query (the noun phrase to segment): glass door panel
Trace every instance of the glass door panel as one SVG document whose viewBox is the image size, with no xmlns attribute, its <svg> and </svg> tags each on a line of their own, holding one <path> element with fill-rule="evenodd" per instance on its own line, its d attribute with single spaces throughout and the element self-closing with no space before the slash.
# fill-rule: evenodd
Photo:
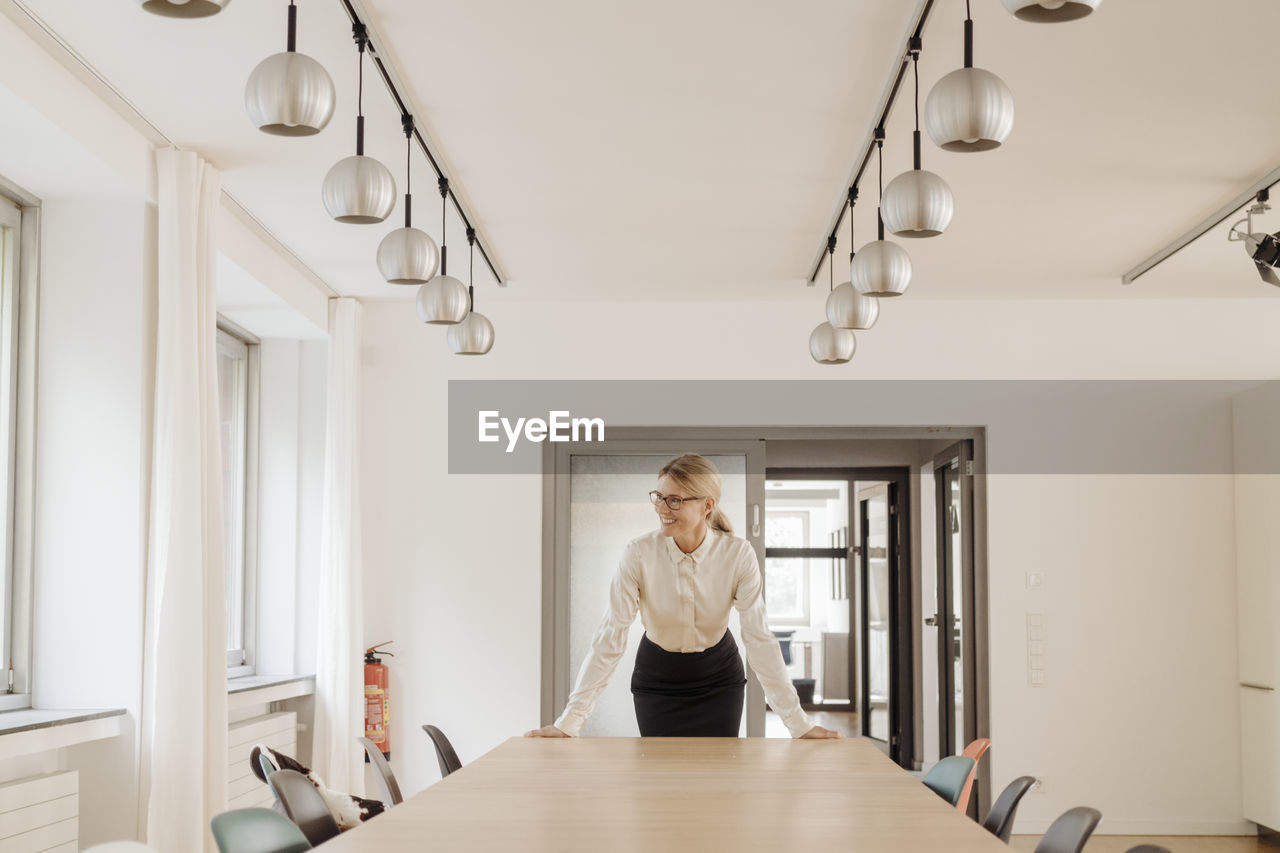
<svg viewBox="0 0 1280 853">
<path fill-rule="evenodd" d="M 889 524 L 889 485 L 883 483 L 859 489 L 860 540 L 862 592 L 861 599 L 861 635 L 863 653 L 862 728 L 864 735 L 881 742 L 887 752 L 891 738 L 892 680 L 893 668 L 891 634 L 894 619 Z"/>
</svg>

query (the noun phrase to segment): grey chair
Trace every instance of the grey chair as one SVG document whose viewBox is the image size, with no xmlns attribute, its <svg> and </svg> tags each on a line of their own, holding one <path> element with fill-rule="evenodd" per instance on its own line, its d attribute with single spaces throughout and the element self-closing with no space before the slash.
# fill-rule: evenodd
<svg viewBox="0 0 1280 853">
<path fill-rule="evenodd" d="M 403 799 L 398 783 L 386 759 L 376 744 L 366 737 L 362 737 L 357 739 L 364 749 L 369 762 L 373 765 L 379 789 L 379 797 L 387 807 L 401 803 Z"/>
<path fill-rule="evenodd" d="M 287 816 L 301 831 L 312 847 L 338 835 L 339 828 L 321 794 L 307 777 L 293 770 L 276 770 L 268 778 L 269 785 L 282 805 Z"/>
<path fill-rule="evenodd" d="M 1005 843 L 1009 843 L 1012 828 L 1017 809 L 1021 799 L 1035 785 L 1036 779 L 1030 776 L 1022 776 L 1012 781 L 999 795 L 989 811 L 982 826 Z"/>
<path fill-rule="evenodd" d="M 1034 849 L 1034 853 L 1079 853 L 1101 819 L 1101 813 L 1095 809 L 1087 807 L 1075 807 L 1062 814 L 1050 826 Z"/>
<path fill-rule="evenodd" d="M 423 730 L 429 735 L 435 748 L 442 778 L 461 768 L 462 764 L 448 739 L 440 729 L 432 725 L 422 725 Z"/>
<path fill-rule="evenodd" d="M 975 759 L 967 756 L 949 756 L 942 759 L 929 770 L 921 781 L 928 787 L 953 806 L 957 804 L 967 782 L 976 765 Z"/>
<path fill-rule="evenodd" d="M 311 845 L 301 831 L 289 818 L 268 809 L 250 808 L 229 811 L 215 816 L 210 823 L 220 853 L 299 853 L 311 849 Z"/>
<path fill-rule="evenodd" d="M 1169 849 L 1162 846 L 1151 844 L 1141 844 L 1131 848 L 1125 853 L 1172 853 Z"/>
</svg>

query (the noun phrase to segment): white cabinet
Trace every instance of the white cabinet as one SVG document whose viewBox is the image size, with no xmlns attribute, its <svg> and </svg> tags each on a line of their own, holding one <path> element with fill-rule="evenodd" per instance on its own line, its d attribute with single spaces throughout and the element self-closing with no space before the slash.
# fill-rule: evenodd
<svg viewBox="0 0 1280 853">
<path fill-rule="evenodd" d="M 1236 541 L 1243 817 L 1273 829 L 1280 829 L 1280 537 L 1274 533 L 1274 521 L 1280 517 L 1280 382 L 1271 382 L 1236 397 L 1233 402 Z"/>
</svg>

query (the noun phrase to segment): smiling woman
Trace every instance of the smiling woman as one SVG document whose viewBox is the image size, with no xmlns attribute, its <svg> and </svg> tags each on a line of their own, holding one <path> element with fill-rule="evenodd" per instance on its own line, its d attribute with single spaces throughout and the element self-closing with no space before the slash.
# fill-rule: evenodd
<svg viewBox="0 0 1280 853">
<path fill-rule="evenodd" d="M 802 708 L 784 667 L 779 646 L 767 626 L 760 570 L 753 547 L 743 539 L 734 536 L 731 523 L 719 506 L 722 477 L 705 457 L 685 453 L 662 466 L 655 489 L 648 494 L 659 520 L 659 528 L 628 543 L 610 590 L 608 609 L 593 639 L 567 707 L 554 724 L 525 734 L 538 737 L 577 736 L 625 651 L 628 629 L 638 614 L 645 628 L 630 685 L 641 736 L 737 737 L 740 728 L 746 680 L 742 662 L 728 625 L 731 609 L 738 609 L 747 659 L 762 684 L 771 706 L 782 718 L 793 737 L 830 738 L 839 735 L 812 723 Z"/>
</svg>

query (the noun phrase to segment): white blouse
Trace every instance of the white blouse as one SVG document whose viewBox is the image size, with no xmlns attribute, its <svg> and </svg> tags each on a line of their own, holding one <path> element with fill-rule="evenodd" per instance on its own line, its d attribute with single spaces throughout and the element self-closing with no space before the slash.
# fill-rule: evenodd
<svg viewBox="0 0 1280 853">
<path fill-rule="evenodd" d="M 648 638 L 667 652 L 701 652 L 719 642 L 727 629 L 731 607 L 737 608 L 748 663 L 759 678 L 771 708 L 779 714 L 793 737 L 800 737 L 813 727 L 785 670 L 779 643 L 767 626 L 761 573 L 754 549 L 746 540 L 709 529 L 702 543 L 691 554 L 684 554 L 671 538 L 657 530 L 631 541 L 626 547 L 610 589 L 609 606 L 594 637 L 567 706 L 554 725 L 567 734 L 577 736 L 625 651 L 629 629 L 638 612 Z"/>
</svg>

